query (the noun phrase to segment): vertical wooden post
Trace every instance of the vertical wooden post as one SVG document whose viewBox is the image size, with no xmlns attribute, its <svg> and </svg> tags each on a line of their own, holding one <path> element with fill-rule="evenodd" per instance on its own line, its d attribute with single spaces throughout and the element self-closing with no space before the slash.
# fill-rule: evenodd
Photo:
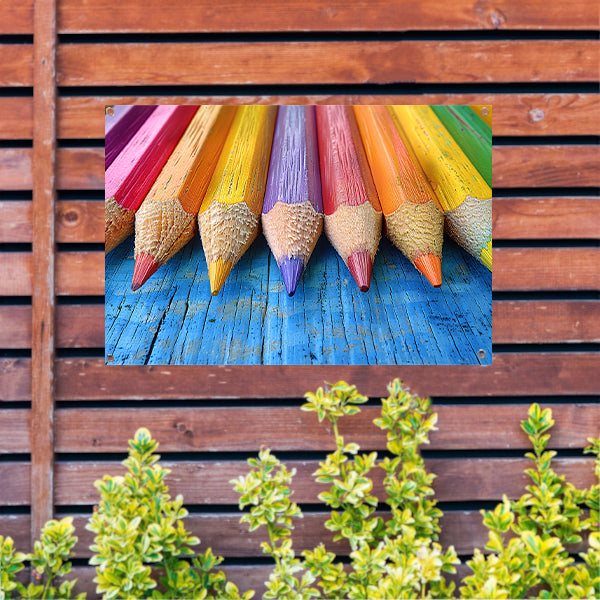
<svg viewBox="0 0 600 600">
<path fill-rule="evenodd" d="M 54 282 L 55 248 L 55 171 L 56 137 L 55 117 L 56 97 L 55 53 L 56 47 L 56 0 L 37 0 L 34 4 L 34 93 L 33 164 L 33 239 L 32 350 L 32 407 L 31 430 L 31 482 L 32 540 L 37 539 L 44 524 L 53 514 L 54 422 L 54 311 L 55 305 Z"/>
</svg>

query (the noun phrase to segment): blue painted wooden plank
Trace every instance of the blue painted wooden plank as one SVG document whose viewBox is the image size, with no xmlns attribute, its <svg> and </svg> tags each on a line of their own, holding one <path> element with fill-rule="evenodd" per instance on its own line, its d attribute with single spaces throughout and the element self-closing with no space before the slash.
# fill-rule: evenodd
<svg viewBox="0 0 600 600">
<path fill-rule="evenodd" d="M 374 266 L 370 292 L 360 292 L 345 265 L 326 240 L 321 237 L 293 298 L 287 295 L 275 261 L 261 235 L 234 269 L 219 296 L 211 297 L 206 264 L 198 236 L 163 267 L 136 294 L 129 290 L 134 261 L 131 239 L 106 256 L 106 352 L 117 364 L 491 364 L 491 273 L 450 240 L 445 242 L 442 265 L 444 284 L 437 290 L 386 240 L 382 239 Z"/>
</svg>

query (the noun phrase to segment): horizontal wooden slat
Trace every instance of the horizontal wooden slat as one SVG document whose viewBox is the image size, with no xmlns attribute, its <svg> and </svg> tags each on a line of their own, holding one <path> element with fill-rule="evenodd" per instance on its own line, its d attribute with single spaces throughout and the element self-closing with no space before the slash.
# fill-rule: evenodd
<svg viewBox="0 0 600 600">
<path fill-rule="evenodd" d="M 186 529 L 201 539 L 200 549 L 210 547 L 215 554 L 228 558 L 249 558 L 259 555 L 261 542 L 268 540 L 264 528 L 250 533 L 247 524 L 240 523 L 241 512 L 220 512 L 222 513 L 198 514 L 191 513 L 184 521 Z M 488 531 L 482 523 L 482 515 L 476 510 L 446 511 L 440 521 L 441 532 L 439 542 L 444 548 L 453 545 L 459 555 L 472 554 L 475 547 L 483 550 L 488 540 Z M 293 547 L 297 553 L 314 548 L 322 542 L 328 551 L 334 552 L 339 556 L 347 556 L 350 552 L 348 543 L 344 541 L 333 542 L 333 533 L 325 529 L 325 521 L 331 516 L 327 512 L 304 512 L 303 518 L 294 520 L 294 528 L 292 533 Z M 30 541 L 27 534 L 30 515 L 0 515 L 0 531 L 13 538 L 16 547 L 20 551 L 30 551 Z M 93 542 L 94 534 L 84 529 L 91 515 L 75 514 L 72 519 L 78 541 L 74 548 L 75 558 L 89 558 L 91 554 L 89 547 Z M 582 543 L 569 547 L 574 551 L 583 551 L 586 544 Z M 379 512 L 375 514 L 385 519 L 389 518 L 389 512 Z"/>
<path fill-rule="evenodd" d="M 202 104 L 206 103 L 237 104 L 267 103 L 272 104 L 465 104 L 490 104 L 494 106 L 494 135 L 501 136 L 534 135 L 600 135 L 600 112 L 595 94 L 447 94 L 414 95 L 296 96 L 141 96 L 80 97 L 59 97 L 57 119 L 58 137 L 63 139 L 104 138 L 104 124 L 98 115 L 103 113 L 105 105 L 132 104 Z M 12 122 L 0 125 L 8 128 L 7 138 L 16 126 L 25 127 Z M 30 105 L 29 99 L 20 99 L 20 105 Z M 29 109 L 27 125 L 31 131 L 31 117 Z M 4 101 L 13 100 L 0 98 L 0 108 Z M 17 137 L 29 138 L 21 132 Z"/>
<path fill-rule="evenodd" d="M 104 148 L 62 148 L 57 151 L 57 164 L 56 169 L 57 189 L 61 190 L 80 189 L 104 189 Z"/>
<path fill-rule="evenodd" d="M 299 42 L 197 43 L 64 44 L 58 48 L 57 69 L 58 84 L 63 86 L 122 85 L 159 85 L 296 84 L 393 83 L 406 82 L 429 83 L 454 83 L 536 81 L 594 81 L 597 77 L 597 43 L 592 40 L 518 40 L 508 41 Z"/>
<path fill-rule="evenodd" d="M 374 366 L 367 369 L 359 366 L 295 367 L 277 366 L 269 367 L 270 378 L 258 376 L 264 367 L 243 366 L 225 367 L 162 367 L 106 366 L 103 359 L 57 359 L 56 399 L 65 401 L 115 399 L 150 400 L 225 398 L 296 398 L 326 383 L 343 379 L 356 385 L 361 393 L 374 397 L 387 395 L 386 385 L 397 376 L 421 395 L 462 397 L 475 396 L 527 396 L 597 394 L 600 385 L 595 352 L 495 353 L 491 366 L 418 366 L 396 367 Z M 30 400 L 30 360 L 24 358 L 0 359 L 0 400 Z"/>
<path fill-rule="evenodd" d="M 510 498 L 520 497 L 530 480 L 524 472 L 532 463 L 524 458 L 461 458 L 447 459 L 426 459 L 426 468 L 437 475 L 433 485 L 438 501 L 499 501 L 504 493 Z M 186 504 L 208 505 L 212 504 L 237 505 L 240 496 L 234 492 L 230 481 L 247 472 L 248 468 L 244 461 L 206 461 L 179 463 L 164 461 L 163 465 L 171 471 L 165 480 L 172 495 L 182 494 Z M 105 474 L 122 474 L 125 469 L 117 462 L 90 462 L 57 462 L 55 469 L 55 502 L 57 506 L 93 505 L 99 501 L 98 491 L 93 484 Z M 23 462 L 0 463 L 0 474 L 5 484 L 3 488 L 3 505 L 8 506 L 29 505 L 29 463 Z M 319 466 L 318 461 L 286 461 L 286 466 L 298 470 L 292 486 L 295 501 L 299 503 L 319 503 L 318 494 L 327 488 L 315 482 L 312 474 Z M 553 468 L 578 487 L 588 487 L 594 484 L 593 458 L 558 458 L 553 461 Z M 382 479 L 383 471 L 378 469 L 372 473 L 374 496 L 383 497 Z"/>
<path fill-rule="evenodd" d="M 493 250 L 495 270 L 493 276 L 493 291 L 565 290 L 600 290 L 600 274 L 598 268 L 600 261 L 600 247 L 580 247 L 566 248 L 499 248 Z"/>
<path fill-rule="evenodd" d="M 0 148 L 0 190 L 32 190 L 32 150 L 27 148 Z"/>
<path fill-rule="evenodd" d="M 552 300 L 544 301 L 494 301 L 493 306 L 493 341 L 498 344 L 515 343 L 559 343 L 600 342 L 600 303 L 592 300 L 570 300 L 564 301 Z M 56 319 L 56 343 L 59 348 L 96 348 L 104 346 L 104 305 L 58 305 Z M 31 348 L 31 306 L 0 306 L 0 348 Z"/>
<path fill-rule="evenodd" d="M 572 301 L 497 301 L 493 303 L 493 343 L 553 343 L 600 342 L 600 302 L 592 300 L 588 301 L 570 300 Z"/>
<path fill-rule="evenodd" d="M 56 307 L 56 348 L 79 348 L 104 347 L 104 305 L 97 305 L 60 305 Z M 0 307 L 0 348 L 14 349 L 31 348 L 31 305 L 6 305 Z"/>
<path fill-rule="evenodd" d="M 29 97 L 0 97 L 0 124 L 0 140 L 25 139 L 32 139 L 33 135 L 33 98 Z"/>
<path fill-rule="evenodd" d="M 600 198 L 594 197 L 528 197 L 524 198 L 496 197 L 493 202 L 493 239 L 600 239 Z"/>
<path fill-rule="evenodd" d="M 4 44 L 0 43 L 0 56 L 3 58 L 0 61 L 0 87 L 31 87 L 33 84 L 33 44 Z"/>
<path fill-rule="evenodd" d="M 2 415 L 0 419 L 0 454 L 30 453 L 30 418 L 31 412 L 27 409 L 12 409 L 2 411 Z M 0 506 L 3 504 L 0 499 Z"/>
<path fill-rule="evenodd" d="M 104 295 L 104 280 L 103 253 L 93 252 L 62 252 L 57 254 L 56 263 L 56 294 L 61 295 Z M 30 296 L 32 290 L 31 281 L 32 257 L 31 253 L 19 252 L 11 252 L 4 255 L 4 259 L 0 266 L 0 295 L 9 296 Z"/>
<path fill-rule="evenodd" d="M 493 187 L 593 187 L 600 186 L 600 171 L 597 166 L 600 162 L 600 149 L 595 145 L 534 145 L 530 146 L 495 146 L 492 153 L 493 171 Z"/>
<path fill-rule="evenodd" d="M 122 452 L 139 426 L 147 427 L 158 441 L 162 452 L 184 452 L 253 451 L 262 444 L 276 451 L 334 451 L 335 445 L 329 428 L 319 424 L 314 414 L 301 411 L 299 407 L 254 407 L 243 411 L 238 408 L 208 408 L 146 409 L 141 416 L 139 409 L 61 409 L 56 411 L 56 451 L 64 453 Z M 433 406 L 438 416 L 438 431 L 432 432 L 430 445 L 425 449 L 440 450 L 475 449 L 479 450 L 529 448 L 529 441 L 520 428 L 520 421 L 527 418 L 527 406 L 501 404 L 497 405 L 449 406 Z M 584 448 L 587 444 L 587 438 L 596 435 L 600 416 L 600 404 L 570 404 L 552 407 L 556 424 L 552 431 L 552 448 Z M 363 407 L 359 418 L 341 420 L 340 431 L 347 439 L 357 443 L 364 449 L 386 449 L 386 434 L 370 423 L 381 415 L 380 407 Z M 469 435 L 465 436 L 464 426 L 468 423 Z"/>
<path fill-rule="evenodd" d="M 221 4 L 219 10 L 205 0 L 195 0 L 173 5 L 166 12 L 160 0 L 145 2 L 130 0 L 116 3 L 110 0 L 82 4 L 76 0 L 62 0 L 58 6 L 58 29 L 60 33 L 109 32 L 211 32 L 234 31 L 254 32 L 273 31 L 371 31 L 503 29 L 594 29 L 597 15 L 592 0 L 577 0 L 570 3 L 545 3 L 540 0 L 526 0 L 516 3 L 510 0 L 498 0 L 492 4 L 463 0 L 442 3 L 438 0 L 426 0 L 417 4 L 394 0 L 355 1 L 350 3 L 337 0 L 325 4 L 296 0 L 288 1 L 283 5 L 264 0 L 253 3 L 250 13 L 245 2 L 233 1 Z M 0 34 L 24 34 L 33 32 L 33 0 L 4 0 L 0 25 Z"/>
<path fill-rule="evenodd" d="M 56 240 L 60 243 L 69 243 L 104 242 L 104 203 L 100 201 L 89 201 L 63 200 L 56 203 Z M 32 226 L 31 201 L 0 201 L 0 212 L 2 216 L 0 223 L 0 243 L 30 243 L 32 239 Z"/>
</svg>

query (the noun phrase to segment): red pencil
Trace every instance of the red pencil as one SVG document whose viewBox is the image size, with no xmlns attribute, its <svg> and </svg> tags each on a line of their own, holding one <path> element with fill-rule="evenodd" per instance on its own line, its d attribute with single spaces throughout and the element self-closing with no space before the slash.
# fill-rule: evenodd
<svg viewBox="0 0 600 600">
<path fill-rule="evenodd" d="M 325 228 L 326 235 L 349 269 L 361 291 L 369 290 L 373 263 L 380 239 L 382 218 L 381 208 L 352 108 L 347 106 L 317 106 L 317 121 Z"/>
<path fill-rule="evenodd" d="M 105 252 L 109 252 L 133 233 L 135 212 L 139 207 L 197 110 L 198 106 L 159 106 L 150 116 L 117 157 L 106 172 L 105 177 Z"/>
</svg>

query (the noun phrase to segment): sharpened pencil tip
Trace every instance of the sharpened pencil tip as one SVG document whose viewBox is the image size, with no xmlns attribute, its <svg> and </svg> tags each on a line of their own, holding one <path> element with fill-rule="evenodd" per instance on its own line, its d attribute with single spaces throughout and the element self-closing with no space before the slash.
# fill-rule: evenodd
<svg viewBox="0 0 600 600">
<path fill-rule="evenodd" d="M 289 257 L 285 256 L 278 265 L 288 294 L 290 297 L 294 295 L 298 284 L 304 270 L 304 264 L 303 260 L 297 257 Z"/>
<path fill-rule="evenodd" d="M 492 240 L 490 239 L 485 247 L 481 251 L 480 256 L 480 260 L 484 266 L 486 266 L 492 272 Z"/>
<path fill-rule="evenodd" d="M 131 288 L 133 291 L 137 291 L 160 266 L 153 256 L 143 252 L 141 252 L 136 256 Z"/>
<path fill-rule="evenodd" d="M 433 287 L 441 287 L 442 283 L 441 260 L 439 256 L 432 254 L 423 254 L 416 258 L 414 262 L 415 267 L 426 277 Z"/>
<path fill-rule="evenodd" d="M 211 290 L 211 295 L 216 296 L 219 294 L 220 290 L 232 269 L 233 265 L 229 262 L 224 262 L 220 257 L 218 260 L 211 262 L 208 266 L 209 279 Z"/>
<path fill-rule="evenodd" d="M 348 258 L 347 265 L 357 284 L 362 292 L 365 292 L 369 290 L 372 271 L 372 259 L 370 254 L 367 250 L 353 252 Z"/>
</svg>

